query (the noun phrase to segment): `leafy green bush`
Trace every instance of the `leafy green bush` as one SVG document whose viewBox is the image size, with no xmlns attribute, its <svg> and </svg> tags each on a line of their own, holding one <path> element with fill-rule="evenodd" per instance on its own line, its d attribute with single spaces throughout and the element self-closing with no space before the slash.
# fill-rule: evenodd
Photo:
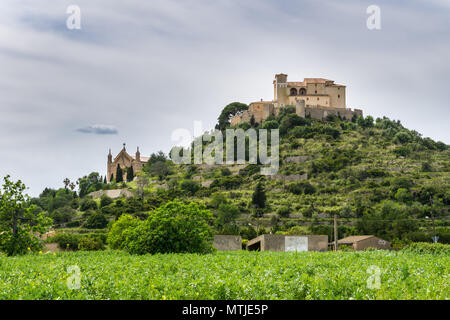
<svg viewBox="0 0 450 320">
<path fill-rule="evenodd" d="M 219 179 L 215 179 L 210 186 L 212 188 L 216 187 L 223 188 L 228 189 L 226 190 L 234 189 L 238 188 L 243 182 L 243 180 L 241 176 L 227 176 L 229 177 L 224 177 Z"/>
<path fill-rule="evenodd" d="M 133 254 L 158 253 L 179 253 L 183 252 L 194 253 L 207 253 L 213 251 L 212 243 L 213 235 L 212 228 L 210 227 L 213 217 L 211 213 L 202 206 L 195 203 L 185 204 L 175 200 L 160 207 L 150 214 L 147 220 L 142 222 L 136 227 L 127 228 L 124 232 L 125 240 L 124 248 L 129 252 Z"/>
<path fill-rule="evenodd" d="M 416 242 L 408 245 L 404 248 L 403 247 L 403 251 L 405 251 L 423 254 L 437 254 L 450 255 L 450 245 L 446 244 L 434 243 Z"/>
<path fill-rule="evenodd" d="M 101 196 L 100 203 L 100 208 L 102 208 L 111 204 L 114 202 L 113 199 L 104 194 L 104 195 Z"/>
<path fill-rule="evenodd" d="M 97 213 L 94 213 L 88 217 L 84 225 L 86 228 L 91 229 L 101 229 L 106 227 L 108 223 L 108 221 L 104 215 L 96 212 Z"/>
<path fill-rule="evenodd" d="M 108 234 L 107 241 L 108 244 L 111 249 L 123 249 L 125 241 L 124 231 L 129 228 L 134 228 L 138 226 L 140 222 L 140 220 L 128 214 L 123 214 L 118 220 L 114 222 Z"/>
<path fill-rule="evenodd" d="M 73 233 L 58 233 L 53 236 L 48 238 L 45 242 L 52 243 L 57 243 L 60 249 L 74 250 L 78 250 L 78 246 L 80 241 L 81 235 Z"/>
<path fill-rule="evenodd" d="M 185 180 L 180 184 L 181 189 L 188 193 L 188 194 L 193 195 L 200 189 L 200 186 L 198 182 L 191 180 Z"/>
<path fill-rule="evenodd" d="M 298 181 L 300 182 L 293 183 L 286 186 L 287 191 L 297 195 L 304 194 L 313 194 L 316 192 L 316 188 L 308 182 L 306 181 Z"/>
<path fill-rule="evenodd" d="M 96 210 L 98 209 L 98 205 L 97 204 L 94 200 L 90 199 L 83 199 L 80 204 L 80 209 L 81 211 Z"/>
<path fill-rule="evenodd" d="M 76 215 L 76 211 L 69 206 L 64 206 L 53 211 L 49 216 L 53 219 L 54 223 L 58 224 L 68 222 L 72 220 L 75 216 Z"/>
<path fill-rule="evenodd" d="M 291 212 L 291 208 L 287 206 L 283 206 L 281 207 L 277 210 L 277 214 L 281 217 L 289 217 L 289 215 Z"/>
<path fill-rule="evenodd" d="M 99 237 L 89 237 L 83 236 L 85 237 L 80 237 L 78 245 L 78 249 L 87 251 L 104 250 L 105 248 L 104 244 Z"/>
<path fill-rule="evenodd" d="M 53 236 L 47 238 L 46 243 L 57 243 L 59 248 L 65 250 L 103 250 L 106 242 L 106 234 L 102 233 L 97 233 L 81 234 L 77 233 L 61 232 L 62 233 L 57 233 Z M 90 248 L 100 248 L 98 249 L 88 249 Z M 79 247 L 81 243 L 81 248 Z"/>
</svg>

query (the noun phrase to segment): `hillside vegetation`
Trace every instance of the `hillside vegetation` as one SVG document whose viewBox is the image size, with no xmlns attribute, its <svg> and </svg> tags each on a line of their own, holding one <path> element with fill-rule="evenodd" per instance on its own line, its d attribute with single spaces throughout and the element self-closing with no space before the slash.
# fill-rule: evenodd
<svg viewBox="0 0 450 320">
<path fill-rule="evenodd" d="M 400 245 L 412 241 L 430 242 L 435 231 L 439 236 L 439 242 L 449 243 L 450 239 L 449 222 L 450 192 L 450 151 L 447 145 L 422 136 L 417 132 L 406 129 L 400 122 L 385 118 L 359 117 L 347 122 L 332 115 L 323 121 L 299 118 L 289 106 L 283 109 L 277 117 L 271 116 L 262 124 L 240 123 L 239 128 L 280 129 L 280 168 L 277 177 L 262 176 L 259 164 L 237 165 L 175 165 L 162 152 L 153 154 L 143 170 L 134 181 L 108 183 L 96 172 L 79 180 L 78 191 L 70 190 L 70 184 L 59 190 L 46 189 L 39 197 L 30 202 L 53 218 L 55 227 L 71 231 L 83 229 L 104 229 L 123 214 L 130 214 L 140 219 L 146 218 L 153 210 L 175 199 L 187 202 L 195 202 L 214 213 L 213 230 L 219 234 L 239 234 L 248 240 L 261 233 L 326 234 L 332 237 L 332 218 L 336 213 L 339 224 L 339 237 L 357 234 L 373 234 Z M 87 195 L 93 191 L 119 188 L 134 191 L 135 197 L 112 200 L 105 196 L 95 201 Z M 229 128 L 229 124 L 221 117 L 221 128 Z"/>
</svg>

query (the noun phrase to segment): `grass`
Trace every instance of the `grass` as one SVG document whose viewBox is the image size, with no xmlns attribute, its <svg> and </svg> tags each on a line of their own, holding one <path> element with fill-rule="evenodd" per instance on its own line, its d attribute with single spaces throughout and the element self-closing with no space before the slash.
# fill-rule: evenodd
<svg viewBox="0 0 450 320">
<path fill-rule="evenodd" d="M 81 251 L 50 254 L 34 254 L 18 257 L 0 257 L 0 299 L 450 299 L 449 277 L 450 271 L 450 257 L 444 254 L 440 255 L 419 254 L 411 252 L 379 251 L 326 253 L 313 252 L 293 253 L 271 252 L 220 252 L 208 255 L 180 254 L 133 256 L 120 251 L 86 252 Z M 75 265 L 80 268 L 81 285 L 79 289 L 69 289 L 66 282 L 74 277 L 74 272 L 68 272 L 68 268 Z M 376 276 L 377 270 L 380 270 L 380 287 L 371 289 L 368 285 Z"/>
</svg>

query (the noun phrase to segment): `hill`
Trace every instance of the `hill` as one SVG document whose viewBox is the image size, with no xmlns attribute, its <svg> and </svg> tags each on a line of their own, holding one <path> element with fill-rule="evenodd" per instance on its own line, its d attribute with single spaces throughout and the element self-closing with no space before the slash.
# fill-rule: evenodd
<svg viewBox="0 0 450 320">
<path fill-rule="evenodd" d="M 260 164 L 235 165 L 175 165 L 163 153 L 153 154 L 144 169 L 133 182 L 105 184 L 100 176 L 94 173 L 81 179 L 79 193 L 81 197 L 62 207 L 72 206 L 72 217 L 60 220 L 60 226 L 105 227 L 108 221 L 96 225 L 88 222 L 89 218 L 102 216 L 112 221 L 125 212 L 144 217 L 153 209 L 174 198 L 201 203 L 213 211 L 217 219 L 214 226 L 216 233 L 229 234 L 241 234 L 246 240 L 265 232 L 299 234 L 327 234 L 332 237 L 332 217 L 336 214 L 339 218 L 339 237 L 357 234 L 373 234 L 391 241 L 430 241 L 435 231 L 440 237 L 440 242 L 449 242 L 450 168 L 450 151 L 446 143 L 436 142 L 402 126 L 401 121 L 393 121 L 385 117 L 374 120 L 371 116 L 355 118 L 350 121 L 344 121 L 335 116 L 329 116 L 324 121 L 298 117 L 292 107 L 285 107 L 277 117 L 271 116 L 262 124 L 252 123 L 242 123 L 234 128 L 280 129 L 280 169 L 276 176 L 264 176 L 260 174 Z M 118 188 L 129 189 L 135 193 L 136 197 L 113 200 L 103 196 L 101 200 L 90 200 L 85 194 L 92 191 Z M 69 189 L 44 193 L 33 202 L 51 215 L 62 206 L 45 207 L 51 201 L 45 196 L 49 194 L 55 199 L 57 193 L 74 194 Z M 253 198 L 257 188 L 266 200 L 259 204 Z M 225 128 L 232 128 L 228 123 Z"/>
</svg>

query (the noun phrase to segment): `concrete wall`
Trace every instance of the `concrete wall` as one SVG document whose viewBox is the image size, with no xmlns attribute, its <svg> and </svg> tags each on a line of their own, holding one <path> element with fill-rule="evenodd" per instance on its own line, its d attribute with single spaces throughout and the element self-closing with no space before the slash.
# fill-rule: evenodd
<svg viewBox="0 0 450 320">
<path fill-rule="evenodd" d="M 214 238 L 213 246 L 219 251 L 231 251 L 242 250 L 242 240 L 241 236 L 229 235 L 215 235 Z"/>
<path fill-rule="evenodd" d="M 308 251 L 327 251 L 328 249 L 328 236 L 326 235 L 309 235 L 308 238 Z"/>
<path fill-rule="evenodd" d="M 328 236 L 324 235 L 312 235 L 298 236 L 276 235 L 266 234 L 251 240 L 247 244 L 247 250 L 274 251 L 282 252 L 287 251 L 327 251 L 328 247 Z"/>
</svg>

